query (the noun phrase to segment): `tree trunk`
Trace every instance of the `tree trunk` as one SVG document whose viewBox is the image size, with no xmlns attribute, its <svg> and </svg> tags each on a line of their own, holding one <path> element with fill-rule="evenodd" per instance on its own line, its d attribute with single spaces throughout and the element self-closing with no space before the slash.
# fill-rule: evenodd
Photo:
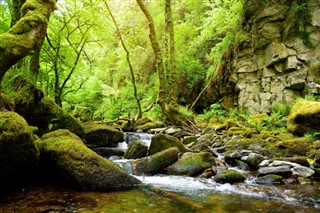
<svg viewBox="0 0 320 213">
<path fill-rule="evenodd" d="M 139 97 L 138 97 L 136 84 L 135 77 L 133 69 L 130 58 L 130 55 L 128 50 L 123 40 L 120 30 L 114 17 L 109 7 L 107 2 L 105 0 L 104 2 L 111 17 L 113 21 L 120 39 L 121 44 L 123 48 L 126 53 L 126 57 L 128 65 L 130 70 L 131 78 L 134 90 L 134 96 L 136 100 L 138 108 L 138 113 L 136 117 L 136 120 L 142 117 L 142 113 L 140 101 Z"/>
<path fill-rule="evenodd" d="M 21 9 L 21 19 L 7 32 L 0 35 L 0 84 L 4 75 L 9 68 L 15 64 L 20 60 L 26 56 L 33 54 L 35 50 L 42 46 L 46 33 L 48 23 L 50 15 L 55 8 L 56 0 L 27 0 Z"/>
<path fill-rule="evenodd" d="M 170 91 L 164 70 L 162 54 L 157 40 L 155 27 L 153 19 L 143 2 L 143 0 L 136 0 L 140 8 L 144 14 L 147 20 L 150 33 L 149 35 L 152 47 L 155 55 L 156 61 L 156 68 L 158 73 L 159 83 L 159 89 L 158 93 L 157 102 L 160 105 L 162 112 L 169 121 L 176 124 L 180 125 L 185 124 L 185 119 L 178 110 L 178 106 L 175 100 L 169 95 Z"/>
</svg>

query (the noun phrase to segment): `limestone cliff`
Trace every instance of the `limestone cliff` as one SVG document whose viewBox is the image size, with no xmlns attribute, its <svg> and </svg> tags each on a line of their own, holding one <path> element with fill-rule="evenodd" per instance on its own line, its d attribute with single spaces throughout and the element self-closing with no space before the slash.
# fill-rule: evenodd
<svg viewBox="0 0 320 213">
<path fill-rule="evenodd" d="M 231 72 L 227 80 L 230 85 L 234 85 L 232 91 L 229 89 L 221 93 L 225 103 L 230 106 L 230 103 L 236 106 L 248 108 L 253 113 L 266 112 L 270 112 L 272 105 L 277 102 L 285 103 L 293 101 L 297 97 L 311 94 L 320 95 L 320 0 L 307 0 L 305 1 L 267 1 L 270 3 L 258 4 L 256 0 L 248 3 L 243 27 L 243 31 L 248 37 L 239 44 L 231 61 Z"/>
</svg>

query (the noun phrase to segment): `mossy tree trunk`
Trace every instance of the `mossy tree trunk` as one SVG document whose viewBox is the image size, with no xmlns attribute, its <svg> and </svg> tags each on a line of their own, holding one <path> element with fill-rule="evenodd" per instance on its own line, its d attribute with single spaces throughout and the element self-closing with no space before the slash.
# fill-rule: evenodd
<svg viewBox="0 0 320 213">
<path fill-rule="evenodd" d="M 152 17 L 145 5 L 144 6 L 143 0 L 136 0 L 136 1 L 147 20 L 150 34 L 149 35 L 151 43 L 154 53 L 156 60 L 156 69 L 158 73 L 159 83 L 159 87 L 157 101 L 161 108 L 162 112 L 170 122 L 180 125 L 185 124 L 185 118 L 181 114 L 178 109 L 178 105 L 176 101 L 172 95 L 170 91 L 170 87 L 168 81 L 166 77 L 165 70 L 163 64 L 162 52 L 161 52 L 158 41 L 156 36 L 156 32 L 154 22 Z M 167 72 L 171 72 L 168 69 Z"/>
<path fill-rule="evenodd" d="M 116 28 L 117 33 L 120 39 L 121 44 L 123 48 L 126 53 L 126 58 L 129 68 L 131 76 L 131 80 L 133 85 L 134 91 L 134 96 L 136 100 L 138 109 L 138 113 L 136 117 L 136 121 L 137 120 L 142 117 L 142 112 L 141 107 L 140 100 L 137 93 L 137 89 L 135 77 L 133 69 L 130 58 L 130 54 L 125 44 L 121 33 L 117 23 L 111 11 L 107 2 L 108 1 L 104 1 L 104 2 Z"/>
<path fill-rule="evenodd" d="M 26 56 L 31 55 L 38 49 L 42 46 L 46 33 L 48 23 L 50 15 L 56 7 L 56 0 L 27 0 L 21 8 L 21 19 L 7 32 L 0 35 L 0 84 L 4 75 L 9 68 L 15 64 L 20 60 Z"/>
</svg>

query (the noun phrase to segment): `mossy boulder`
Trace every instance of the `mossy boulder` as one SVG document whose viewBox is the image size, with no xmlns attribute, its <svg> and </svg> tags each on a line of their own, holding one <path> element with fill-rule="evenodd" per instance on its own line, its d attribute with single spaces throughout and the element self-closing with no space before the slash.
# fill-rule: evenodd
<svg viewBox="0 0 320 213">
<path fill-rule="evenodd" d="M 172 136 L 160 133 L 161 134 L 157 134 L 152 137 L 151 142 L 149 149 L 149 154 L 151 155 L 161 151 L 172 147 L 176 147 L 178 148 L 180 152 L 185 152 L 190 151 L 179 139 Z"/>
<path fill-rule="evenodd" d="M 279 184 L 283 182 L 283 180 L 282 176 L 278 175 L 274 175 L 271 174 L 263 176 L 262 177 L 258 177 L 254 182 L 260 184 Z"/>
<path fill-rule="evenodd" d="M 79 121 L 74 117 L 65 111 L 59 106 L 50 98 L 44 95 L 43 91 L 24 79 L 17 78 L 14 83 L 16 89 L 15 94 L 15 111 L 26 119 L 29 125 L 37 126 L 39 130 L 37 134 L 41 135 L 50 131 L 57 129 L 67 129 L 76 134 L 82 137 L 84 133 Z"/>
<path fill-rule="evenodd" d="M 257 168 L 260 163 L 264 160 L 264 156 L 261 155 L 256 153 L 250 153 L 248 156 L 248 157 L 246 161 L 249 165 L 250 166 L 253 168 Z"/>
<path fill-rule="evenodd" d="M 232 183 L 243 182 L 246 178 L 246 176 L 240 172 L 239 172 L 235 170 L 230 169 L 228 170 L 224 170 L 220 172 L 214 176 L 214 181 L 218 182 L 219 183 Z"/>
<path fill-rule="evenodd" d="M 182 175 L 195 176 L 201 174 L 204 170 L 213 167 L 211 166 L 216 166 L 215 158 L 209 153 L 208 152 L 192 153 L 187 152 L 183 155 L 181 159 L 180 159 L 175 163 L 167 168 L 167 173 L 171 175 Z"/>
<path fill-rule="evenodd" d="M 35 143 L 36 138 L 33 134 L 32 129 L 28 125 L 24 118 L 14 112 L 0 112 L 0 177 L 0 185 L 7 185 L 9 181 L 11 183 L 17 180 L 17 181 L 21 181 L 32 173 L 30 169 L 35 167 L 39 161 L 39 151 Z"/>
<path fill-rule="evenodd" d="M 242 128 L 238 127 L 232 127 L 227 130 L 227 135 L 230 136 L 237 135 L 242 136 L 248 138 L 250 138 L 252 136 L 253 132 L 252 130 L 247 128 L 247 129 Z"/>
<path fill-rule="evenodd" d="M 135 174 L 153 175 L 159 173 L 164 173 L 165 169 L 172 164 L 178 160 L 179 149 L 177 147 L 174 147 L 167 149 L 157 153 L 150 156 L 135 160 L 133 164 L 133 170 Z"/>
<path fill-rule="evenodd" d="M 288 140 L 287 140 L 280 142 L 277 143 L 277 147 L 282 150 L 285 156 L 306 156 L 308 152 L 310 152 L 313 144 L 311 139 L 303 137 L 298 137 L 300 138 L 296 138 Z"/>
<path fill-rule="evenodd" d="M 128 147 L 127 151 L 125 153 L 124 157 L 127 159 L 135 159 L 139 158 L 144 157 L 146 156 L 148 151 L 148 147 L 146 145 L 141 142 L 137 140 L 133 140 Z"/>
<path fill-rule="evenodd" d="M 138 119 L 135 124 L 134 130 L 143 130 L 141 131 L 146 132 L 151 129 L 160 128 L 165 126 L 165 125 L 162 121 L 156 120 L 151 119 L 147 117 L 143 117 L 139 119 Z"/>
<path fill-rule="evenodd" d="M 0 111 L 13 111 L 14 109 L 15 103 L 13 98 L 12 97 L 1 92 L 0 93 Z"/>
<path fill-rule="evenodd" d="M 116 164 L 100 156 L 93 151 L 86 147 L 82 140 L 79 137 L 67 130 L 59 130 L 43 135 L 39 144 L 41 155 L 41 163 L 45 165 L 44 167 L 50 168 L 50 170 L 54 170 L 56 174 L 61 174 L 61 178 L 72 184 L 83 188 L 103 190 L 118 190 L 132 187 L 139 183 L 139 181 L 125 172 Z"/>
<path fill-rule="evenodd" d="M 304 100 L 300 100 L 293 106 L 288 117 L 287 124 L 287 129 L 294 134 L 299 136 L 303 136 L 306 133 L 315 132 L 319 132 L 320 130 L 320 102 L 314 101 Z"/>
<path fill-rule="evenodd" d="M 86 141 L 86 143 L 99 147 L 115 147 L 117 146 L 119 142 L 123 142 L 124 140 L 124 133 L 112 127 L 105 124 L 101 124 L 92 122 L 87 122 L 82 125 L 84 132 L 84 137 Z"/>
</svg>

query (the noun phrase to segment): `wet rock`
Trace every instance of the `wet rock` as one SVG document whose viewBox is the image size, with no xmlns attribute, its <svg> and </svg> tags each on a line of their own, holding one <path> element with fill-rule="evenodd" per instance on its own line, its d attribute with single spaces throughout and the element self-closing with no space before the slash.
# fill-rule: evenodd
<svg viewBox="0 0 320 213">
<path fill-rule="evenodd" d="M 197 138 L 199 137 L 196 136 L 185 136 L 183 139 L 183 144 L 189 144 L 193 142 L 197 142 Z"/>
<path fill-rule="evenodd" d="M 268 160 L 263 160 L 263 161 L 259 163 L 258 167 L 265 167 L 269 165 L 270 161 Z"/>
<path fill-rule="evenodd" d="M 182 131 L 180 128 L 170 127 L 166 129 L 164 133 L 169 135 L 173 135 Z"/>
<path fill-rule="evenodd" d="M 153 175 L 159 173 L 163 173 L 165 169 L 166 168 L 178 160 L 179 149 L 176 147 L 172 147 L 170 148 L 157 153 L 150 156 L 135 160 L 133 164 L 133 170 L 135 174 Z"/>
<path fill-rule="evenodd" d="M 148 130 L 158 128 L 164 127 L 165 126 L 164 123 L 158 120 L 153 120 L 149 118 L 145 117 L 141 117 L 135 124 L 135 130 L 142 130 L 144 132 L 148 132 Z"/>
<path fill-rule="evenodd" d="M 226 170 L 222 171 L 215 175 L 214 180 L 215 181 L 219 183 L 231 183 L 242 182 L 246 179 L 245 175 L 240 172 L 239 172 L 235 170 L 229 169 L 230 170 Z"/>
<path fill-rule="evenodd" d="M 237 164 L 236 160 L 240 160 L 242 156 L 238 151 L 231 151 L 226 153 L 224 158 L 226 163 L 232 166 L 238 165 Z"/>
<path fill-rule="evenodd" d="M 286 161 L 296 163 L 303 166 L 309 167 L 310 165 L 309 161 L 308 163 L 308 158 L 304 156 L 296 156 L 294 157 L 284 157 L 273 159 L 275 160 Z"/>
<path fill-rule="evenodd" d="M 133 140 L 130 144 L 126 152 L 125 153 L 124 157 L 127 159 L 135 159 L 139 158 L 144 157 L 146 156 L 148 151 L 148 147 L 144 144 L 141 142 L 137 140 Z"/>
<path fill-rule="evenodd" d="M 84 188 L 104 190 L 117 190 L 135 186 L 135 185 L 141 183 L 137 179 L 124 172 L 118 165 L 102 157 L 86 147 L 81 139 L 67 130 L 58 130 L 53 132 L 43 135 L 39 143 L 39 147 L 41 152 L 41 162 L 45 168 L 50 168 L 48 172 L 57 175 L 67 181 L 74 185 Z"/>
<path fill-rule="evenodd" d="M 175 163 L 167 168 L 167 173 L 171 175 L 182 175 L 195 176 L 199 174 L 205 170 L 206 169 L 216 164 L 214 157 L 209 153 L 205 152 L 201 152 L 199 153 L 186 153 Z"/>
<path fill-rule="evenodd" d="M 115 147 L 117 146 L 119 142 L 123 142 L 124 140 L 124 134 L 118 130 L 110 126 L 104 124 L 100 124 L 92 122 L 87 122 L 82 125 L 85 133 L 84 137 L 86 141 L 86 143 L 94 145 L 97 147 Z"/>
<path fill-rule="evenodd" d="M 161 134 L 157 134 L 152 137 L 151 142 L 149 149 L 149 154 L 151 155 L 161 151 L 172 147 L 177 147 L 181 153 L 182 152 L 190 151 L 180 140 L 172 136 L 160 133 Z"/>
<path fill-rule="evenodd" d="M 316 132 L 320 131 L 320 102 L 314 101 L 304 100 L 300 100 L 293 106 L 288 117 L 287 124 L 287 129 L 294 134 L 301 136 L 309 132 Z"/>
<path fill-rule="evenodd" d="M 9 187 L 15 184 L 15 181 L 22 181 L 32 174 L 33 172 L 31 169 L 38 165 L 39 159 L 39 151 L 35 143 L 37 138 L 33 135 L 32 129 L 28 125 L 25 119 L 16 113 L 14 112 L 0 112 L 0 178 L 0 187 Z"/>
<path fill-rule="evenodd" d="M 290 177 L 292 174 L 292 172 L 289 166 L 285 165 L 286 166 L 267 167 L 263 167 L 259 168 L 257 173 L 258 175 L 258 177 L 268 175 L 270 174 L 279 175 L 285 178 L 288 177 Z"/>
<path fill-rule="evenodd" d="M 259 177 L 254 181 L 255 183 L 264 184 L 279 184 L 283 182 L 282 177 L 283 176 L 268 174 L 270 175 L 264 175 L 266 176 Z"/>
<path fill-rule="evenodd" d="M 303 177 L 311 177 L 315 172 L 315 171 L 309 168 L 302 166 L 295 166 L 297 167 L 293 167 L 291 170 L 293 174 L 293 175 L 297 175 Z"/>
<path fill-rule="evenodd" d="M 124 150 L 117 148 L 100 147 L 98 148 L 92 148 L 93 151 L 102 156 L 108 158 L 112 156 L 124 156 Z"/>
<path fill-rule="evenodd" d="M 248 156 L 247 160 L 246 161 L 249 165 L 250 166 L 254 168 L 257 168 L 260 163 L 264 160 L 264 156 L 261 155 L 256 153 L 250 153 Z"/>
</svg>

